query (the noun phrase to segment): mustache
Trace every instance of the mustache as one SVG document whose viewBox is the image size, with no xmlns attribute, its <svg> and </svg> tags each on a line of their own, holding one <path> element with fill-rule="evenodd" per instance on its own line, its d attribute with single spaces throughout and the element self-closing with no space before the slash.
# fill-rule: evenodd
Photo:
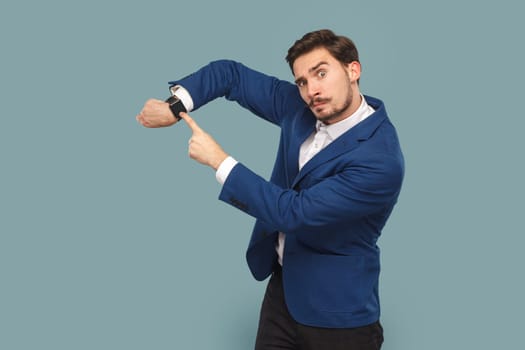
<svg viewBox="0 0 525 350">
<path fill-rule="evenodd" d="M 330 99 L 328 98 L 313 98 L 308 104 L 311 109 L 315 104 L 320 103 L 326 103 L 330 101 Z"/>
</svg>

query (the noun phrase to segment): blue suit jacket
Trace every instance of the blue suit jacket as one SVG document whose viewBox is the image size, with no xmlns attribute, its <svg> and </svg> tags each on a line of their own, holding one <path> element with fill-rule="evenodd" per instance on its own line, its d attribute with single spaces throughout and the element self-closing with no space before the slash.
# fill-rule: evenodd
<svg viewBox="0 0 525 350">
<path fill-rule="evenodd" d="M 376 110 L 373 114 L 335 140 L 298 170 L 299 147 L 314 129 L 316 119 L 302 99 L 295 85 L 252 70 L 236 62 L 223 60 L 211 63 L 184 79 L 169 83 L 183 85 L 190 92 L 196 109 L 216 98 L 224 96 L 281 128 L 281 137 L 273 173 L 269 182 L 259 176 L 240 163 L 235 166 L 224 185 L 218 198 L 257 218 L 247 250 L 247 262 L 254 277 L 261 281 L 270 275 L 277 261 L 275 246 L 279 230 L 287 234 L 283 260 L 283 278 L 286 303 L 292 316 L 300 323 L 313 326 L 339 328 L 360 326 L 372 323 L 379 319 L 378 281 L 380 268 L 379 250 L 376 243 L 399 195 L 404 171 L 404 163 L 395 129 L 388 118 L 384 105 L 380 100 L 365 95 L 366 100 Z"/>
</svg>

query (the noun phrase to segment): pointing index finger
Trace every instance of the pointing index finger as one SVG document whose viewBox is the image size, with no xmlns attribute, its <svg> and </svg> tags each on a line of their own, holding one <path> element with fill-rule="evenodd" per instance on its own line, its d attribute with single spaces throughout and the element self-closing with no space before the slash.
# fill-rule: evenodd
<svg viewBox="0 0 525 350">
<path fill-rule="evenodd" d="M 180 112 L 179 116 L 184 120 L 193 132 L 200 131 L 201 131 L 201 129 L 195 121 L 188 114 L 184 112 Z"/>
</svg>

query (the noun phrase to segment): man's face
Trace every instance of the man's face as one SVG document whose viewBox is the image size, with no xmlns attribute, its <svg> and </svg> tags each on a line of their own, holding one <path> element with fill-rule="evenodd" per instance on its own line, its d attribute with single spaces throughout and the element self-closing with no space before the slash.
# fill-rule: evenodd
<svg viewBox="0 0 525 350">
<path fill-rule="evenodd" d="M 354 61 L 348 64 L 342 64 L 337 60 L 324 48 L 318 48 L 297 58 L 293 65 L 294 78 L 302 98 L 313 112 L 317 119 L 327 124 L 335 123 L 351 115 L 358 107 L 360 103 L 359 92 L 357 81 L 360 76 L 360 64 Z"/>
</svg>

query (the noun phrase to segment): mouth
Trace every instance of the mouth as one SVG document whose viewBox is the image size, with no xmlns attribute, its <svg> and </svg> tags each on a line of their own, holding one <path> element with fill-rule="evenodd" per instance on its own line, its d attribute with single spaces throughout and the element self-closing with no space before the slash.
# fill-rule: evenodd
<svg viewBox="0 0 525 350">
<path fill-rule="evenodd" d="M 317 109 L 328 102 L 330 101 L 327 99 L 315 99 L 317 100 L 312 100 L 309 105 L 311 109 Z"/>
</svg>

